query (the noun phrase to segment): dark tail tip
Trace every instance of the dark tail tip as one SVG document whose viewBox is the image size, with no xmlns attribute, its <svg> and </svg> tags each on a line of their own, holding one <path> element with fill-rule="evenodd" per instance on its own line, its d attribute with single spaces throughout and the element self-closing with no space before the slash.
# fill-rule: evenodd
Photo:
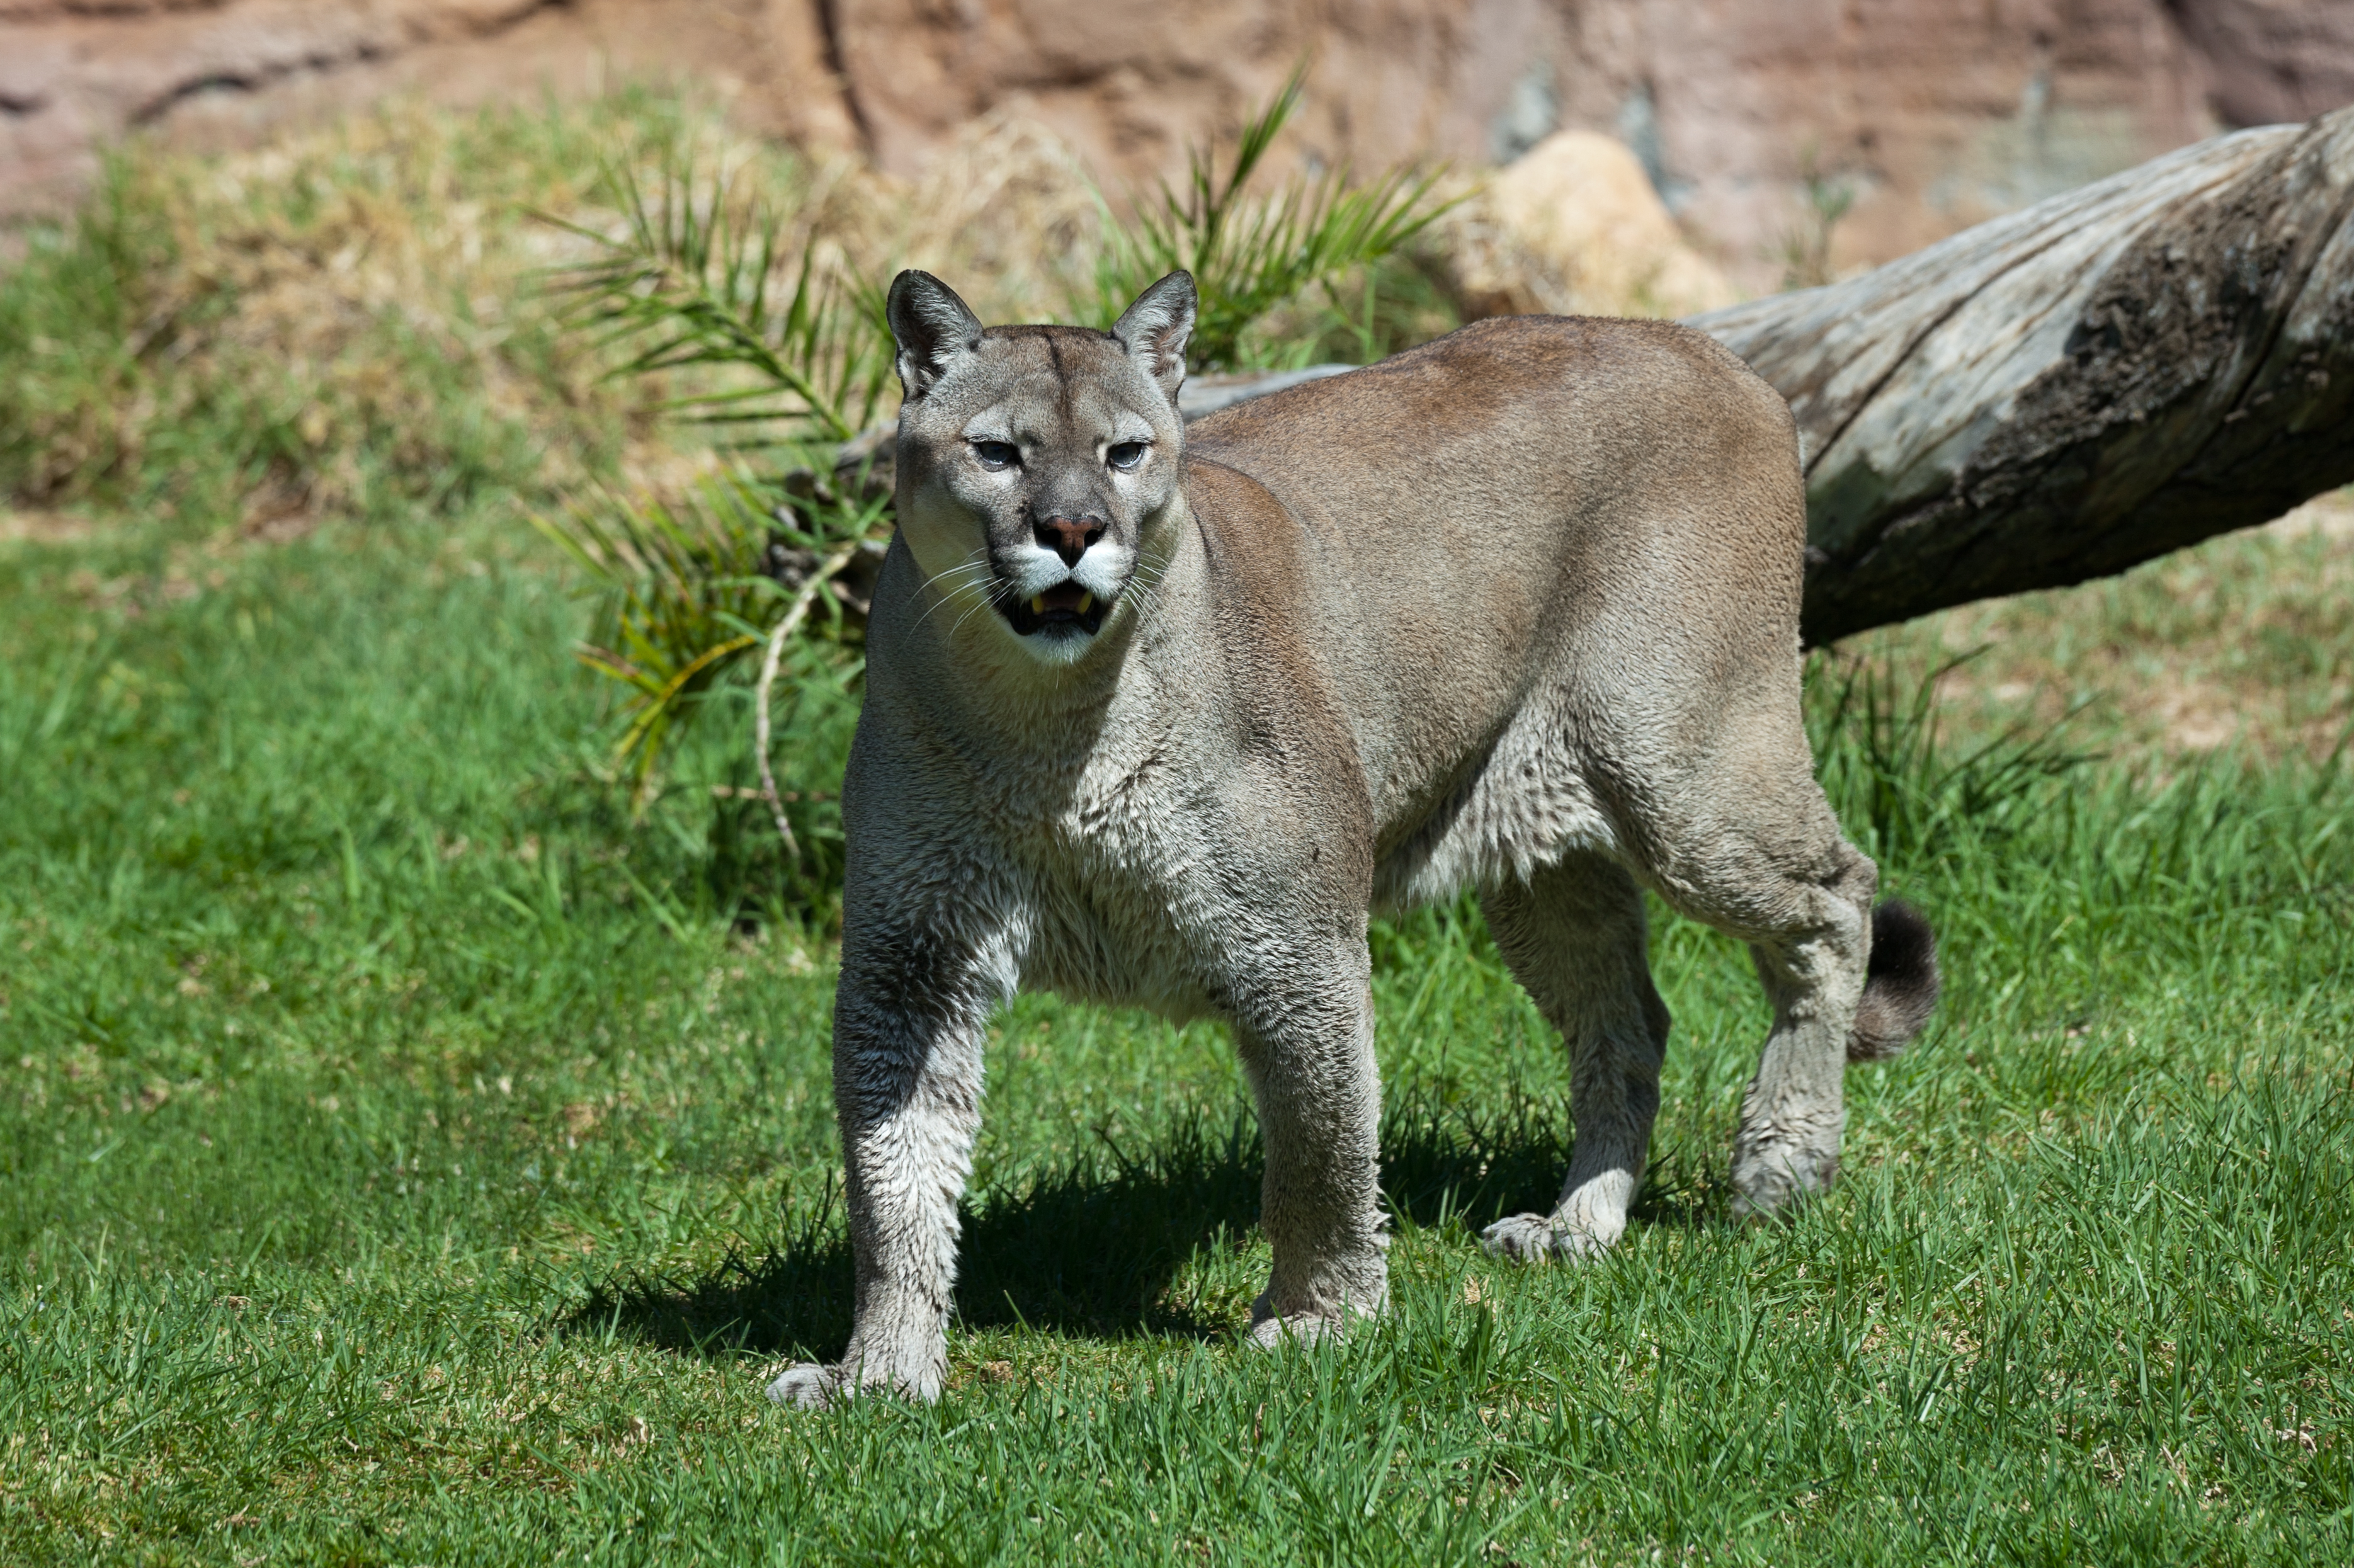
<svg viewBox="0 0 2354 1568">
<path fill-rule="evenodd" d="M 1934 934 L 1925 917 L 1905 903 L 1891 900 L 1877 906 L 1866 982 L 1847 1053 L 1850 1062 L 1881 1060 L 1895 1055 L 1925 1026 L 1938 998 L 1940 984 Z"/>
</svg>

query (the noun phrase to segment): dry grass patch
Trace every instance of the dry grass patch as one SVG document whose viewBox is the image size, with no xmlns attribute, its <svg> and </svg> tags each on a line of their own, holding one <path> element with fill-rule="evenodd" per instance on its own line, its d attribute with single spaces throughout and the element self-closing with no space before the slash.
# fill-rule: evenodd
<svg viewBox="0 0 2354 1568">
<path fill-rule="evenodd" d="M 1843 651 L 1891 661 L 1908 675 L 1923 675 L 1955 658 L 1966 659 L 1938 678 L 1938 703 L 1946 724 L 1957 734 L 2050 727 L 2071 716 L 2071 732 L 2125 758 L 2177 761 L 2234 747 L 2269 759 L 2296 755 L 2319 761 L 2344 745 L 2354 724 L 2354 490 L 2319 497 L 2265 527 L 2218 538 L 2120 575 L 2082 586 L 1970 604 L 1851 640 Z"/>
<path fill-rule="evenodd" d="M 51 539 L 75 512 L 123 509 L 274 541 L 301 536 L 321 518 L 456 509 L 488 493 L 546 498 L 592 481 L 673 493 L 716 463 L 701 442 L 680 443 L 658 413 L 677 378 L 608 379 L 597 344 L 559 328 L 544 295 L 546 270 L 588 256 L 588 243 L 542 217 L 618 231 L 602 171 L 610 164 L 648 170 L 680 157 L 728 176 L 732 199 L 781 218 L 779 257 L 869 279 L 910 263 L 954 276 L 991 320 L 1052 317 L 1091 280 L 1104 229 L 1101 200 L 1070 150 L 1042 126 L 1002 115 L 974 124 L 918 182 L 894 180 L 847 158 L 812 158 L 740 137 L 665 99 L 626 93 L 593 105 L 464 115 L 400 102 L 237 156 L 196 160 L 143 144 L 125 149 L 74 220 L 24 230 L 17 258 L 0 276 L 0 500 L 13 502 L 6 538 Z"/>
</svg>

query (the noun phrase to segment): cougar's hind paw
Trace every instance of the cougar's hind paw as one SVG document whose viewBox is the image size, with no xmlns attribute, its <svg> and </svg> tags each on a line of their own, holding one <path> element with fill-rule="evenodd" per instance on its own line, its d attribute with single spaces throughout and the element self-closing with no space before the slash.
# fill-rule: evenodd
<svg viewBox="0 0 2354 1568">
<path fill-rule="evenodd" d="M 767 1397 L 776 1404 L 791 1408 L 823 1409 L 848 1396 L 847 1386 L 838 1369 L 819 1363 L 810 1362 L 792 1365 L 767 1387 Z"/>
<path fill-rule="evenodd" d="M 1835 1185 L 1840 1166 L 1836 1150 L 1767 1145 L 1738 1151 L 1732 1174 L 1734 1193 L 1729 1210 L 1735 1220 L 1755 1223 L 1791 1218 L 1806 1202 L 1829 1191 Z"/>
<path fill-rule="evenodd" d="M 1606 1243 L 1544 1214 L 1525 1213 L 1503 1218 L 1486 1228 L 1479 1236 L 1482 1248 L 1488 1255 L 1517 1263 L 1536 1263 L 1560 1259 L 1580 1259 L 1598 1256 L 1608 1248 Z"/>
</svg>

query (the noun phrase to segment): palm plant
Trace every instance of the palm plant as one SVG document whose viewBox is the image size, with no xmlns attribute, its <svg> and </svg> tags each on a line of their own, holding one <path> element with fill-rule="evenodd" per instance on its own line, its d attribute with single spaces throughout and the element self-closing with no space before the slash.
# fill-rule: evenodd
<svg viewBox="0 0 2354 1568">
<path fill-rule="evenodd" d="M 689 156 L 664 156 L 651 193 L 628 164 L 612 165 L 605 179 L 623 218 L 617 236 L 554 217 L 548 219 L 596 247 L 590 260 L 547 275 L 571 324 L 592 335 L 596 347 L 620 350 L 613 376 L 683 372 L 701 379 L 663 405 L 673 416 L 726 429 L 726 446 L 783 450 L 791 475 L 782 482 L 745 469 L 705 482 L 675 505 L 598 493 L 538 523 L 606 594 L 598 638 L 580 648 L 582 662 L 629 688 L 614 757 L 641 804 L 650 799 L 662 755 L 712 688 L 764 645 L 758 758 L 765 792 L 787 844 L 794 842 L 768 761 L 766 698 L 785 638 L 806 627 L 838 643 L 856 641 L 860 605 L 837 577 L 889 533 L 889 496 L 873 485 L 811 483 L 811 469 L 831 472 L 834 450 L 874 424 L 893 383 L 893 352 L 877 289 L 822 266 L 813 236 L 794 259 L 783 245 L 781 215 L 737 198 L 725 168 L 704 181 Z"/>
<path fill-rule="evenodd" d="M 615 355 L 612 376 L 676 375 L 687 384 L 663 406 L 675 417 L 716 428 L 727 449 L 768 453 L 763 469 L 742 467 L 670 505 L 595 493 L 539 525 L 585 569 L 607 598 L 598 633 L 578 656 L 627 689 L 615 758 L 641 803 L 650 799 L 662 757 L 719 683 L 759 662 L 754 706 L 757 756 L 766 797 L 790 853 L 794 841 L 769 769 L 768 703 L 788 639 L 801 635 L 854 646 L 863 633 L 863 594 L 843 572 L 877 560 L 893 524 L 890 490 L 870 463 L 843 454 L 867 449 L 896 384 L 880 274 L 858 276 L 830 261 L 819 234 L 790 245 L 792 215 L 742 195 L 725 165 L 705 177 L 689 154 L 665 151 L 650 179 L 617 161 L 604 181 L 620 221 L 610 232 L 548 217 L 593 248 L 589 260 L 546 275 L 570 323 Z M 1075 302 L 1074 314 L 1107 321 L 1159 276 L 1182 268 L 1194 272 L 1202 308 L 1190 357 L 1205 368 L 1237 364 L 1246 333 L 1305 291 L 1393 254 L 1445 209 L 1430 201 L 1436 175 L 1396 172 L 1360 187 L 1342 172 L 1290 182 L 1270 198 L 1246 198 L 1244 189 L 1299 102 L 1305 74 L 1297 71 L 1273 101 L 1246 123 L 1223 175 L 1207 146 L 1195 148 L 1182 194 L 1166 186 L 1126 222 L 1109 217 L 1091 300 Z"/>
<path fill-rule="evenodd" d="M 649 798 L 664 744 L 695 712 L 716 681 L 767 644 L 763 692 L 774 679 L 783 638 L 805 630 L 840 645 L 855 644 L 863 603 L 841 576 L 863 552 L 878 553 L 888 496 L 872 493 L 860 502 L 790 492 L 740 472 L 705 480 L 677 503 L 631 500 L 602 493 L 577 503 L 559 517 L 535 521 L 603 590 L 606 602 L 596 633 L 578 652 L 583 663 L 627 686 L 626 722 L 612 752 L 641 803 Z M 768 794 L 776 794 L 764 744 L 758 749 Z"/>
<path fill-rule="evenodd" d="M 1109 240 L 1098 261 L 1092 313 L 1104 325 L 1157 278 L 1180 269 L 1193 272 L 1201 302 L 1188 357 L 1196 369 L 1232 369 L 1243 361 L 1245 334 L 1307 291 L 1393 255 L 1455 204 L 1431 201 L 1439 173 L 1394 169 L 1368 185 L 1355 185 L 1345 167 L 1314 179 L 1295 177 L 1271 197 L 1246 201 L 1243 190 L 1298 107 L 1306 83 L 1303 64 L 1267 105 L 1245 124 L 1225 175 L 1219 175 L 1211 147 L 1198 144 L 1189 152 L 1189 175 L 1181 192 L 1162 183 L 1155 201 L 1140 201 L 1132 220 L 1108 225 Z"/>
</svg>

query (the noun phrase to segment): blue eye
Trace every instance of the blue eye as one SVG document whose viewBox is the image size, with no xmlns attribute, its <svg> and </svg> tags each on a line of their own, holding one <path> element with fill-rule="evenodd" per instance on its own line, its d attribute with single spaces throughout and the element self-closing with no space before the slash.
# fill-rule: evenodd
<svg viewBox="0 0 2354 1568">
<path fill-rule="evenodd" d="M 1124 471 L 1133 470 L 1140 464 L 1145 451 L 1145 442 L 1130 440 L 1115 444 L 1109 448 L 1107 456 L 1111 467 Z"/>
<path fill-rule="evenodd" d="M 975 453 L 986 469 L 1002 470 L 1019 461 L 1019 449 L 1012 443 L 994 440 L 981 440 L 974 443 Z"/>
</svg>

